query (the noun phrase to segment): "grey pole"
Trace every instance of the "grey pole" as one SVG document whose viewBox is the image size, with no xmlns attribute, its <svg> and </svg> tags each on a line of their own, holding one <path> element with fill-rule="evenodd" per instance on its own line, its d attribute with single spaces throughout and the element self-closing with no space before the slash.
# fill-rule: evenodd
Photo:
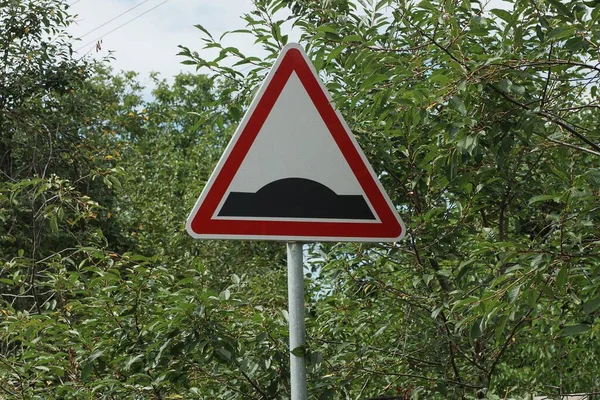
<svg viewBox="0 0 600 400">
<path fill-rule="evenodd" d="M 305 345 L 304 295 L 303 247 L 302 243 L 295 242 L 287 243 L 288 283 L 289 321 L 289 333 L 290 351 Z M 307 395 L 306 369 L 304 355 L 298 356 L 290 353 L 291 396 L 291 400 L 307 400 Z"/>
</svg>

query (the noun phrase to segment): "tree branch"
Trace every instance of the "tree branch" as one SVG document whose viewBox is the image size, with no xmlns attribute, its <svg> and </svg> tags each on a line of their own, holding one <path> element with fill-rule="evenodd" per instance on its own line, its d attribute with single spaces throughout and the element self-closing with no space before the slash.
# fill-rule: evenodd
<svg viewBox="0 0 600 400">
<path fill-rule="evenodd" d="M 545 83 L 543 91 L 541 103 L 540 107 L 543 108 L 546 102 L 548 89 L 550 81 L 552 66 L 549 66 L 548 69 Z M 553 50 L 553 43 L 554 45 L 553 41 L 550 45 L 550 48 L 548 56 L 549 61 Z"/>
<path fill-rule="evenodd" d="M 515 62 L 514 65 L 507 64 L 493 63 L 489 65 L 508 67 L 508 68 L 514 69 L 522 67 L 539 66 L 567 65 L 568 66 L 579 67 L 596 71 L 600 73 L 600 67 L 579 62 L 572 61 L 568 60 L 562 60 L 556 59 L 552 60 L 548 59 L 543 61 L 537 61 L 525 63 L 521 63 Z"/>
<path fill-rule="evenodd" d="M 548 138 L 545 139 L 553 143 L 568 147 L 582 151 L 600 157 L 600 152 L 598 152 L 579 146 L 575 145 L 565 142 L 552 139 Z"/>
<path fill-rule="evenodd" d="M 508 101 L 518 106 L 523 109 L 530 111 L 537 115 L 542 117 L 551 122 L 561 127 L 581 140 L 589 145 L 598 152 L 600 152 L 600 145 L 595 143 L 583 135 L 572 127 L 570 123 L 563 121 L 559 118 L 545 111 L 532 109 L 532 108 L 526 105 L 511 97 L 501 90 L 492 84 L 488 83 L 487 86 L 491 88 L 495 92 L 499 94 Z"/>
<path fill-rule="evenodd" d="M 592 147 L 596 151 L 600 152 L 600 145 L 592 141 L 576 130 L 569 122 L 561 120 L 561 118 L 553 115 L 545 111 L 534 109 L 510 96 L 491 83 L 486 83 L 486 86 L 498 94 L 506 100 L 524 110 L 530 111 L 552 123 L 561 127 L 581 140 Z M 433 44 L 449 56 L 452 60 L 456 62 L 464 68 L 466 72 L 472 72 L 472 69 L 461 60 L 456 57 L 449 49 L 443 46 L 433 38 L 420 28 L 408 20 L 404 14 L 402 14 L 409 24 L 416 29 Z M 581 63 L 559 60 L 562 62 L 556 62 L 559 64 L 568 64 L 590 68 L 600 72 L 600 68 Z M 538 63 L 536 64 L 543 65 L 548 63 L 547 61 Z"/>
<path fill-rule="evenodd" d="M 500 350 L 496 356 L 489 369 L 486 379 L 489 386 L 489 383 L 497 365 L 499 362 L 502 356 L 508 347 L 512 339 L 516 334 L 516 333 L 519 328 L 529 317 L 534 309 L 530 308 L 527 312 L 521 319 L 512 329 L 509 336 L 504 343 Z M 541 299 L 542 293 L 540 292 L 536 301 L 536 304 Z"/>
<path fill-rule="evenodd" d="M 240 371 L 241 373 L 244 377 L 263 397 L 263 399 L 267 400 L 270 398 L 269 397 L 255 382 L 251 380 L 249 376 L 240 368 Z"/>
</svg>

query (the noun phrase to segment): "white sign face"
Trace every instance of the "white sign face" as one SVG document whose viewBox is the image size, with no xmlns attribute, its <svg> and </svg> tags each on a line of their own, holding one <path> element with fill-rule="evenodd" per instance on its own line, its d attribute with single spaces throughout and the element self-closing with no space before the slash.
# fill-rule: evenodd
<svg viewBox="0 0 600 400">
<path fill-rule="evenodd" d="M 304 88 L 296 73 L 292 73 L 240 167 L 228 190 L 232 191 L 255 192 L 270 182 L 289 177 L 300 177 L 312 180 L 323 184 L 338 194 L 364 194 L 360 185 Z M 290 113 L 291 108 L 294 112 Z"/>
<path fill-rule="evenodd" d="M 206 238 L 323 241 L 397 241 L 404 235 L 405 227 L 342 117 L 331 107 L 331 99 L 303 51 L 298 45 L 292 44 L 285 47 L 265 81 L 209 180 L 187 222 L 187 230 L 195 238 Z"/>
</svg>

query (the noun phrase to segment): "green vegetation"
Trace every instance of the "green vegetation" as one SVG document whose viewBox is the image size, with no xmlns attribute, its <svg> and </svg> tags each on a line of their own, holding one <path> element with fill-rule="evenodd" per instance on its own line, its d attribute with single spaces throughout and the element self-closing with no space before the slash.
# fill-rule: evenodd
<svg viewBox="0 0 600 400">
<path fill-rule="evenodd" d="M 298 35 L 409 229 L 404 242 L 391 244 L 322 244 L 309 247 L 311 273 L 306 283 L 309 392 L 312 399 L 423 398 L 527 398 L 530 394 L 600 393 L 600 175 L 599 85 L 600 7 L 594 2 L 546 0 L 510 1 L 505 9 L 482 10 L 479 1 L 257 0 L 243 30 L 229 35 L 251 35 L 268 55 L 262 58 L 248 57 L 212 38 L 200 25 L 206 48 L 221 49 L 217 59 L 206 59 L 193 43 L 181 48 L 183 63 L 198 66 L 199 74 L 180 74 L 171 83 L 155 75 L 152 96 L 145 99 L 135 73 L 114 73 L 106 65 L 72 56 L 64 30 L 71 21 L 66 4 L 58 0 L 0 0 L 0 399 L 285 399 L 289 397 L 285 246 L 273 242 L 193 241 L 184 231 L 185 220 L 255 90 L 292 31 Z"/>
</svg>

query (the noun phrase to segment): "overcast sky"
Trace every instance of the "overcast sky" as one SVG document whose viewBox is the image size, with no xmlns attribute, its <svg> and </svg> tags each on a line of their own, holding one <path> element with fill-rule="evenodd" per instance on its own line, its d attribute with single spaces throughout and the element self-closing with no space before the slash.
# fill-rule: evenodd
<svg viewBox="0 0 600 400">
<path fill-rule="evenodd" d="M 193 25 L 201 24 L 215 36 L 227 31 L 244 27 L 244 22 L 241 18 L 242 14 L 252 9 L 251 0 L 166 0 L 97 0 L 69 0 L 72 5 L 71 12 L 77 15 L 76 22 L 68 31 L 75 37 L 82 37 L 73 47 L 81 55 L 86 53 L 98 58 L 105 57 L 111 50 L 115 59 L 112 64 L 116 70 L 132 70 L 140 73 L 141 77 L 147 77 L 149 72 L 154 71 L 160 72 L 163 77 L 170 77 L 181 71 L 195 71 L 193 67 L 179 64 L 185 58 L 175 55 L 179 52 L 178 45 L 183 45 L 199 51 L 203 43 L 199 39 L 202 33 Z M 237 35 L 236 46 L 248 49 L 250 53 L 259 46 L 252 46 L 252 39 L 245 35 Z M 142 4 L 121 17 L 101 28 L 88 33 L 138 4 Z M 94 47 L 95 40 L 102 37 L 102 49 L 97 52 Z M 147 11 L 149 12 L 129 23 L 126 22 Z M 107 33 L 125 23 L 127 24 L 111 33 Z"/>
<path fill-rule="evenodd" d="M 175 55 L 179 52 L 178 45 L 183 45 L 197 51 L 201 50 L 200 31 L 193 25 L 201 23 L 215 38 L 226 31 L 244 28 L 246 23 L 240 17 L 252 9 L 252 0 L 67 0 L 71 5 L 71 12 L 77 15 L 76 22 L 68 31 L 75 37 L 81 37 L 80 41 L 75 42 L 74 48 L 81 55 L 87 53 L 96 57 L 105 57 L 111 50 L 115 59 L 112 64 L 116 70 L 131 70 L 139 72 L 143 83 L 147 83 L 146 78 L 151 71 L 160 72 L 164 78 L 171 77 L 181 71 L 195 71 L 193 67 L 179 64 L 185 58 Z M 246 54 L 257 55 L 261 52 L 259 45 L 255 45 L 250 35 L 238 34 L 227 43 L 236 47 Z M 137 5 L 135 9 L 99 29 L 95 29 Z M 97 38 L 102 38 L 102 49 L 98 52 L 93 48 Z M 498 7 L 502 0 L 493 0 L 488 8 Z M 123 24 L 127 24 L 111 33 L 107 33 Z M 136 17 L 135 21 L 126 23 Z"/>
</svg>

